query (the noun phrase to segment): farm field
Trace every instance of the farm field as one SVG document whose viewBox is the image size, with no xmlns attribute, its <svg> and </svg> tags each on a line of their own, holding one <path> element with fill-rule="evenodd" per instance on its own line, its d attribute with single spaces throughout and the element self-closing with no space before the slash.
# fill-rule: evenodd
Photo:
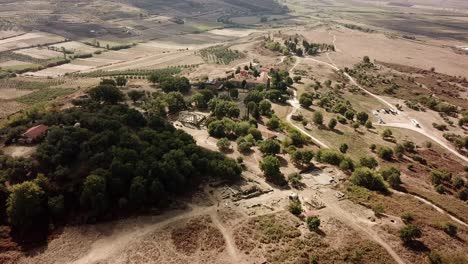
<svg viewBox="0 0 468 264">
<path fill-rule="evenodd" d="M 42 45 L 63 41 L 64 39 L 63 37 L 56 35 L 43 32 L 36 32 L 32 33 L 27 33 L 19 36 L 15 36 L 8 38 L 0 40 L 0 52 L 21 48 L 25 48 L 33 46 Z"/>
</svg>

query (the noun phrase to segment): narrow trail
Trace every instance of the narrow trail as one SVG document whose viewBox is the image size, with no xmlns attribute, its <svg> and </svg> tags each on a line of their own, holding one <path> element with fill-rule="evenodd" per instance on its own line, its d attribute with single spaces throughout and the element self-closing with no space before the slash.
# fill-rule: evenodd
<svg viewBox="0 0 468 264">
<path fill-rule="evenodd" d="M 417 128 L 410 123 L 390 123 L 392 124 L 378 124 L 384 126 L 401 128 L 405 128 L 419 133 L 423 135 L 432 140 L 462 160 L 468 163 L 468 157 L 464 156 L 450 146 L 442 140 L 421 128 Z M 348 78 L 351 83 L 363 91 L 370 96 L 392 109 L 396 109 L 396 107 L 392 104 L 383 98 L 369 91 L 357 83 L 355 79 L 347 73 L 343 72 L 344 75 Z M 341 70 L 332 60 L 327 51 L 326 55 L 331 64 L 323 61 L 308 57 L 303 58 L 295 57 L 299 63 L 299 59 L 306 61 L 310 61 L 321 64 L 325 65 L 337 71 Z M 407 114 L 398 110 L 398 114 L 408 119 L 408 122 L 413 118 Z M 333 43 L 336 51 L 336 37 L 337 36 L 333 35 Z M 298 65 L 296 65 L 292 68 L 294 68 Z"/>
<path fill-rule="evenodd" d="M 226 244 L 226 248 L 229 255 L 232 259 L 233 263 L 237 264 L 239 263 L 243 263 L 242 259 L 239 254 L 236 246 L 234 238 L 232 236 L 231 232 L 228 231 L 222 224 L 220 220 L 217 212 L 214 211 L 210 213 L 211 218 L 214 224 L 222 234 L 225 242 Z"/>
<path fill-rule="evenodd" d="M 371 228 L 365 227 L 360 224 L 358 219 L 347 211 L 343 209 L 338 205 L 334 203 L 329 203 L 325 202 L 326 206 L 326 210 L 327 210 L 338 219 L 344 221 L 347 225 L 353 229 L 358 232 L 366 235 L 367 237 L 381 245 L 391 256 L 397 263 L 402 264 L 406 264 L 400 257 L 387 242 L 386 242 L 373 230 Z"/>
<path fill-rule="evenodd" d="M 288 102 L 293 108 L 293 109 L 287 116 L 287 122 L 295 128 L 304 134 L 308 136 L 321 147 L 326 148 L 330 148 L 325 143 L 321 141 L 299 126 L 295 124 L 292 120 L 292 115 L 301 108 L 300 104 L 297 98 L 297 93 L 294 89 L 294 95 L 292 99 L 288 100 Z M 301 58 L 296 57 L 296 62 L 289 72 L 291 76 L 294 76 L 294 69 L 302 62 Z"/>
<path fill-rule="evenodd" d="M 411 196 L 428 205 L 429 205 L 439 212 L 447 215 L 453 220 L 458 223 L 466 227 L 468 227 L 468 224 L 466 223 L 462 220 L 456 217 L 450 213 L 431 202 L 420 196 L 413 194 L 402 192 L 392 189 L 392 192 L 396 193 L 400 195 L 407 195 Z"/>
<path fill-rule="evenodd" d="M 74 264 L 83 264 L 98 263 L 103 260 L 107 259 L 121 252 L 134 241 L 158 228 L 179 220 L 190 217 L 204 215 L 215 209 L 212 207 L 207 207 L 205 208 L 194 208 L 190 210 L 172 212 L 159 217 L 161 221 L 156 222 L 143 227 L 137 227 L 133 229 L 125 231 L 118 231 L 108 236 L 106 236 L 97 240 L 91 245 L 91 249 L 83 256 L 79 259 L 71 263 Z"/>
</svg>

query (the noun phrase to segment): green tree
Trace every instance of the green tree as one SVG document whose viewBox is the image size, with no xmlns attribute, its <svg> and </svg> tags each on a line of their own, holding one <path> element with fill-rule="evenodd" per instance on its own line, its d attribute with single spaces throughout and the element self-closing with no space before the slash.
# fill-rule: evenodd
<svg viewBox="0 0 468 264">
<path fill-rule="evenodd" d="M 186 108 L 186 104 L 184 98 L 184 96 L 179 92 L 170 92 L 165 96 L 165 100 L 167 104 L 170 113 L 176 113 Z"/>
<path fill-rule="evenodd" d="M 139 100 L 145 97 L 145 92 L 143 91 L 132 90 L 127 93 L 127 94 L 129 98 L 134 102 L 132 103 L 136 103 Z"/>
<path fill-rule="evenodd" d="M 52 218 L 58 220 L 63 218 L 65 214 L 65 206 L 64 197 L 63 195 L 59 195 L 57 196 L 49 197 L 48 200 L 48 208 Z"/>
<path fill-rule="evenodd" d="M 368 130 L 369 129 L 373 128 L 373 125 L 371 121 L 369 120 L 367 120 L 366 124 L 365 122 L 365 126 Z"/>
<path fill-rule="evenodd" d="M 355 119 L 354 118 L 355 113 L 353 111 L 349 110 L 345 112 L 345 115 L 346 119 L 351 120 Z"/>
<path fill-rule="evenodd" d="M 369 117 L 367 113 L 363 112 L 359 112 L 356 116 L 357 120 L 363 125 L 367 122 Z"/>
<path fill-rule="evenodd" d="M 120 77 L 117 77 L 115 81 L 117 87 L 118 86 L 122 87 L 125 86 L 127 83 L 127 79 L 123 77 L 119 76 Z"/>
<path fill-rule="evenodd" d="M 393 150 L 391 148 L 384 146 L 381 147 L 380 146 L 377 152 L 378 152 L 378 156 L 383 159 L 388 161 L 392 159 L 393 155 Z"/>
<path fill-rule="evenodd" d="M 30 181 L 26 181 L 22 183 L 12 186 L 11 192 L 7 200 L 7 213 L 10 224 L 15 228 L 23 232 L 34 228 L 36 223 L 40 222 L 40 219 L 44 217 L 44 205 L 45 193 L 38 185 Z"/>
<path fill-rule="evenodd" d="M 100 85 L 96 87 L 91 89 L 88 93 L 91 99 L 95 101 L 100 103 L 113 104 L 123 101 L 124 97 L 124 94 L 116 87 L 112 85 L 106 85 L 108 84 L 104 85 Z"/>
<path fill-rule="evenodd" d="M 337 124 L 337 120 L 335 118 L 331 118 L 328 123 L 328 127 L 330 130 L 334 130 L 334 128 L 335 128 Z"/>
<path fill-rule="evenodd" d="M 323 115 L 320 111 L 316 111 L 313 116 L 313 123 L 318 126 L 322 126 L 323 124 Z"/>
<path fill-rule="evenodd" d="M 400 172 L 398 169 L 392 166 L 391 167 L 383 168 L 380 172 L 381 176 L 387 181 L 392 188 L 399 188 L 401 183 Z"/>
<path fill-rule="evenodd" d="M 217 147 L 218 147 L 220 151 L 225 152 L 229 150 L 231 146 L 231 145 L 230 141 L 226 138 L 222 138 L 217 141 Z"/>
<path fill-rule="evenodd" d="M 91 174 L 91 175 L 87 176 L 84 182 L 83 189 L 80 198 L 80 202 L 83 207 L 90 210 L 91 216 L 97 216 L 101 215 L 107 211 L 108 207 L 107 191 L 105 178 L 101 176 Z"/>
<path fill-rule="evenodd" d="M 271 111 L 272 106 L 270 102 L 268 100 L 264 99 L 263 100 L 259 102 L 258 108 L 261 115 L 269 116 L 270 115 L 272 110 Z"/>
<path fill-rule="evenodd" d="M 229 90 L 229 93 L 230 97 L 234 98 L 238 98 L 239 93 L 238 89 L 233 88 Z"/>
<path fill-rule="evenodd" d="M 264 139 L 260 144 L 260 151 L 266 155 L 274 155 L 279 153 L 281 148 L 280 144 L 277 140 L 271 139 Z"/>
<path fill-rule="evenodd" d="M 280 128 L 281 121 L 280 120 L 276 115 L 274 115 L 267 121 L 266 125 L 268 129 L 273 130 L 278 130 L 276 129 Z"/>
<path fill-rule="evenodd" d="M 141 208 L 144 204 L 146 202 L 147 196 L 147 192 L 146 181 L 143 177 L 139 176 L 138 176 L 132 179 L 129 191 L 129 200 L 133 207 L 136 208 Z"/>
<path fill-rule="evenodd" d="M 351 182 L 354 184 L 371 190 L 383 192 L 387 192 L 387 188 L 382 178 L 378 175 L 377 175 L 372 171 L 368 168 L 362 167 L 361 168 L 357 168 L 353 173 L 351 177 Z"/>
<path fill-rule="evenodd" d="M 267 156 L 263 158 L 263 159 L 260 163 L 260 168 L 264 173 L 265 176 L 267 180 L 279 185 L 283 185 L 287 183 L 280 171 L 280 163 L 277 157 L 273 156 Z"/>
</svg>

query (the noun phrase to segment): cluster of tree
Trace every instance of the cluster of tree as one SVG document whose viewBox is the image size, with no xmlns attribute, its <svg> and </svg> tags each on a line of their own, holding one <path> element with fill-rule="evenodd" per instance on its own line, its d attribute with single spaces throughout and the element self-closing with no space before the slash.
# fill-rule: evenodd
<svg viewBox="0 0 468 264">
<path fill-rule="evenodd" d="M 335 51 L 335 47 L 333 44 L 319 43 L 310 43 L 305 40 L 303 40 L 302 44 L 304 48 L 305 53 L 306 53 L 309 55 L 315 55 L 319 52 L 327 51 Z"/>
<path fill-rule="evenodd" d="M 212 136 L 217 138 L 221 138 L 225 137 L 235 139 L 239 137 L 243 137 L 250 134 L 257 140 L 261 139 L 261 135 L 256 128 L 256 122 L 241 121 L 243 122 L 236 122 L 229 118 L 223 118 L 219 120 L 213 120 L 209 122 L 208 127 L 208 133 Z"/>
<path fill-rule="evenodd" d="M 451 188 L 456 197 L 463 201 L 468 201 L 468 183 L 465 183 L 464 179 L 458 176 L 454 177 L 451 173 L 441 170 L 434 169 L 430 172 L 431 180 L 432 184 L 435 186 L 435 190 L 439 193 L 443 194 L 447 192 L 447 188 Z"/>
<path fill-rule="evenodd" d="M 283 54 L 284 55 L 288 55 L 289 52 L 287 48 L 277 41 L 272 40 L 269 35 L 265 41 L 264 47 L 270 50 L 275 52 L 279 52 Z"/>
<path fill-rule="evenodd" d="M 444 133 L 443 135 L 445 139 L 446 139 L 452 143 L 458 150 L 463 150 L 468 151 L 468 136 L 461 136 L 457 134 L 451 133 Z"/>
<path fill-rule="evenodd" d="M 340 152 L 330 149 L 321 149 L 316 153 L 315 157 L 318 162 L 326 163 L 331 165 L 338 166 L 341 170 L 350 172 L 354 171 L 355 167 L 355 164 L 353 160 Z"/>
<path fill-rule="evenodd" d="M 124 105 L 101 105 L 102 96 L 91 96 L 97 100 L 79 108 L 71 108 L 61 112 L 49 112 L 36 119 L 50 127 L 47 137 L 38 147 L 32 159 L 14 159 L 1 156 L 0 161 L 0 203 L 1 215 L 7 215 L 9 222 L 15 230 L 24 232 L 37 228 L 46 230 L 48 223 L 63 220 L 67 215 L 86 214 L 88 222 L 111 217 L 116 214 L 167 205 L 172 196 L 184 193 L 196 187 L 200 182 L 208 177 L 217 177 L 227 180 L 237 180 L 241 173 L 241 168 L 237 162 L 219 153 L 208 151 L 197 146 L 192 137 L 181 130 L 177 130 L 160 117 L 155 115 L 147 119 L 139 112 Z M 9 191 L 4 187 L 7 180 L 13 186 Z M 111 87 L 106 84 L 100 87 Z M 24 123 L 32 121 L 27 119 Z"/>
</svg>

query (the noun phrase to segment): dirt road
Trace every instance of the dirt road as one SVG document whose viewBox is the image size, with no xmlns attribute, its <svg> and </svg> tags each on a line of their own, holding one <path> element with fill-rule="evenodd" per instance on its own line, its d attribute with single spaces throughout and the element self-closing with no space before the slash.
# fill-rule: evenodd
<svg viewBox="0 0 468 264">
<path fill-rule="evenodd" d="M 294 89 L 294 97 L 287 101 L 293 108 L 293 110 L 288 114 L 286 119 L 288 123 L 298 130 L 304 134 L 308 136 L 321 147 L 328 148 L 330 148 L 325 143 L 321 141 L 299 126 L 295 124 L 292 120 L 292 115 L 301 108 L 300 104 L 297 98 L 297 93 Z M 296 62 L 289 72 L 290 76 L 293 77 L 294 75 L 294 69 L 301 63 L 302 59 L 303 58 L 296 57 Z M 283 61 L 284 57 L 282 57 Z"/>
<path fill-rule="evenodd" d="M 422 128 L 417 128 L 411 123 L 411 119 L 417 119 L 410 116 L 406 113 L 398 111 L 398 114 L 405 118 L 408 121 L 404 123 L 398 123 L 382 124 L 382 125 L 391 127 L 404 128 L 412 130 L 417 132 L 429 138 L 444 148 L 458 157 L 463 161 L 468 163 L 468 158 L 464 156 L 450 146 L 446 143 L 439 137 L 427 131 Z M 372 93 L 357 83 L 354 78 L 347 73 L 343 72 L 344 75 L 348 78 L 351 83 L 363 91 L 370 96 L 392 109 L 397 109 L 391 103 L 387 101 L 383 98 L 377 95 Z M 297 62 L 293 68 L 297 66 L 300 61 L 309 61 L 325 65 L 335 70 L 339 71 L 340 69 L 335 65 L 331 59 L 329 60 L 333 63 L 328 63 L 323 61 L 308 57 L 304 58 L 296 57 Z M 328 53 L 327 56 L 329 58 Z"/>
</svg>

